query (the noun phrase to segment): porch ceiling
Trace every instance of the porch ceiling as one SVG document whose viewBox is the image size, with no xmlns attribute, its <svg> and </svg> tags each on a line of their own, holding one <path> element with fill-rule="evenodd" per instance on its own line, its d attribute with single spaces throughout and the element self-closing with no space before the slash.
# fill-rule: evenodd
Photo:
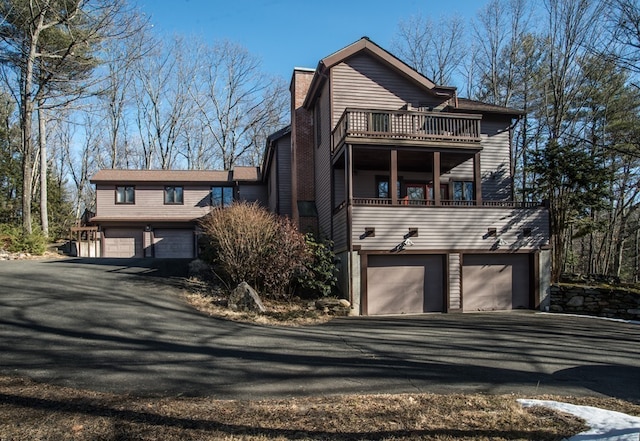
<svg viewBox="0 0 640 441">
<path fill-rule="evenodd" d="M 357 148 L 353 150 L 353 168 L 359 170 L 386 170 L 390 168 L 390 150 L 377 148 Z M 433 153 L 428 151 L 413 150 L 407 151 L 398 150 L 398 170 L 421 172 L 433 172 Z M 445 173 L 457 166 L 473 157 L 473 153 L 467 152 L 441 152 L 441 173 Z M 336 168 L 344 168 L 343 160 L 336 163 Z"/>
</svg>

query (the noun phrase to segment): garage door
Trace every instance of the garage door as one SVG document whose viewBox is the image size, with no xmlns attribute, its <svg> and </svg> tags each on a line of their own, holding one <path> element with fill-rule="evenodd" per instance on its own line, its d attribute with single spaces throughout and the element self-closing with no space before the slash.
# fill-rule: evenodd
<svg viewBox="0 0 640 441">
<path fill-rule="evenodd" d="M 194 235 L 193 230 L 167 229 L 156 229 L 153 233 L 154 237 L 153 241 L 154 245 L 154 257 L 159 258 L 194 258 Z"/>
<path fill-rule="evenodd" d="M 529 255 L 474 255 L 463 255 L 462 281 L 463 287 L 463 311 L 486 311 L 497 310 L 526 309 L 530 308 Z"/>
<path fill-rule="evenodd" d="M 443 312 L 443 255 L 372 255 L 368 257 L 367 276 L 367 310 L 368 315 L 436 312 Z"/>
<path fill-rule="evenodd" d="M 105 257 L 118 258 L 126 258 L 143 257 L 142 234 L 142 229 L 108 228 L 103 231 L 105 248 L 103 256 Z"/>
</svg>

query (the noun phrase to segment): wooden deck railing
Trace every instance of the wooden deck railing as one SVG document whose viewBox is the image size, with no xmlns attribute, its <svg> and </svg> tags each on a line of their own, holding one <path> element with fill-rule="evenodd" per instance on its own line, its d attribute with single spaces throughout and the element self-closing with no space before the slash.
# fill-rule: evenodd
<svg viewBox="0 0 640 441">
<path fill-rule="evenodd" d="M 483 201 L 479 202 L 471 200 L 441 200 L 439 206 L 456 207 L 467 207 L 471 206 L 486 207 L 521 208 L 533 208 L 543 206 L 541 202 L 502 201 Z M 353 197 L 353 205 L 364 206 L 378 206 L 382 205 L 391 206 L 393 201 L 389 198 L 365 198 Z M 398 199 L 396 206 L 436 206 L 435 201 L 431 200 L 416 200 Z"/>
<path fill-rule="evenodd" d="M 447 113 L 443 112 L 393 111 L 353 109 L 346 109 L 333 132 L 333 150 L 347 137 L 378 139 L 440 142 L 459 143 L 480 143 L 480 115 Z"/>
</svg>

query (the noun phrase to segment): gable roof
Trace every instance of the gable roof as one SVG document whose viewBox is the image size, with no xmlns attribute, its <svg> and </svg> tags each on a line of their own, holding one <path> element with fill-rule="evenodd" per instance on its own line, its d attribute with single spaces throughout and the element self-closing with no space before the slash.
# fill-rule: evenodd
<svg viewBox="0 0 640 441">
<path fill-rule="evenodd" d="M 91 183 L 129 183 L 138 182 L 161 183 L 202 183 L 221 182 L 244 181 L 260 181 L 260 175 L 258 167 L 236 167 L 231 171 L 180 170 L 141 170 L 119 169 L 107 169 L 99 170 L 90 180 Z"/>
<path fill-rule="evenodd" d="M 309 108 L 313 103 L 320 89 L 327 77 L 327 72 L 334 66 L 359 53 L 367 53 L 374 57 L 379 61 L 433 94 L 445 97 L 451 97 L 455 96 L 456 87 L 439 86 L 429 79 L 392 54 L 376 44 L 367 37 L 362 37 L 361 39 L 342 49 L 320 60 L 316 69 L 307 95 L 303 104 L 304 108 Z"/>
</svg>

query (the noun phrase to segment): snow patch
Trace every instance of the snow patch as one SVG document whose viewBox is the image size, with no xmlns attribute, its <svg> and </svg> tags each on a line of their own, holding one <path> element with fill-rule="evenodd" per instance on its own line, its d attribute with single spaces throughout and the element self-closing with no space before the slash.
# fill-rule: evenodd
<svg viewBox="0 0 640 441">
<path fill-rule="evenodd" d="M 591 429 L 576 435 L 568 439 L 568 441 L 640 441 L 640 417 L 631 416 L 623 413 L 596 408 L 595 407 L 574 405 L 560 402 L 544 400 L 517 399 L 517 400 L 523 407 L 542 406 L 570 414 L 583 419 Z"/>
</svg>

